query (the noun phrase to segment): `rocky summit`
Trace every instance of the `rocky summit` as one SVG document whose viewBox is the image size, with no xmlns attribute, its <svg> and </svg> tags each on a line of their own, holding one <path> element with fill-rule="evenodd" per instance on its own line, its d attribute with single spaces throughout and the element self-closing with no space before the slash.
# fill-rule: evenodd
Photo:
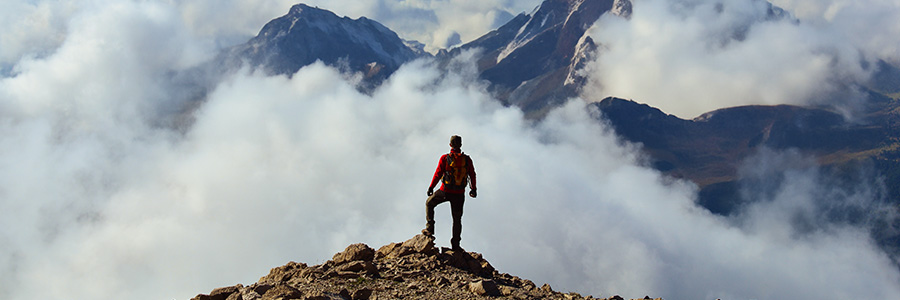
<svg viewBox="0 0 900 300">
<path fill-rule="evenodd" d="M 538 286 L 532 281 L 498 271 L 479 253 L 436 248 L 433 237 L 418 235 L 402 243 L 393 243 L 380 247 L 377 251 L 364 244 L 349 245 L 344 251 L 335 254 L 332 259 L 320 265 L 312 266 L 302 263 L 290 262 L 283 266 L 274 268 L 257 282 L 246 286 L 241 284 L 215 289 L 208 294 L 199 294 L 191 300 L 258 300 L 295 299 L 318 300 L 439 299 L 599 299 L 589 296 L 554 291 L 548 284 Z M 614 296 L 606 299 L 625 300 L 619 296 Z"/>
</svg>

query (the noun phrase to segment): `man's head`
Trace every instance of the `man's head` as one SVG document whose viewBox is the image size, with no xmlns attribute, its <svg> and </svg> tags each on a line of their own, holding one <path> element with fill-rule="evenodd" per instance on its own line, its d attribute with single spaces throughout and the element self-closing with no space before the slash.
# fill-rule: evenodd
<svg viewBox="0 0 900 300">
<path fill-rule="evenodd" d="M 457 135 L 453 135 L 450 139 L 450 146 L 453 148 L 461 148 L 462 144 L 462 139 L 461 137 Z"/>
</svg>

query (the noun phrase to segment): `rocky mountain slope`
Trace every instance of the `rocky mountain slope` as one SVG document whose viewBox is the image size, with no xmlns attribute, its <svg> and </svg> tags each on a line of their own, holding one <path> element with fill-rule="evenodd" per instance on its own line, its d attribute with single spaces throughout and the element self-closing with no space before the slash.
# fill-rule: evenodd
<svg viewBox="0 0 900 300">
<path fill-rule="evenodd" d="M 333 259 L 314 267 L 303 263 L 291 262 L 283 266 L 274 268 L 257 282 L 246 286 L 241 284 L 215 289 L 207 294 L 199 294 L 191 300 L 267 300 L 284 299 L 329 300 L 433 299 L 598 299 L 593 297 L 555 291 L 547 284 L 538 286 L 532 281 L 496 271 L 480 253 L 435 248 L 433 237 L 418 235 L 402 243 L 393 243 L 380 247 L 377 251 L 364 244 L 354 244 L 334 255 Z M 611 296 L 609 300 L 623 300 L 618 296 Z"/>
<path fill-rule="evenodd" d="M 217 64 L 233 69 L 245 62 L 270 74 L 292 74 L 304 66 L 311 64 L 318 60 L 326 64 L 350 72 L 361 72 L 371 87 L 376 86 L 406 62 L 422 56 L 430 56 L 423 50 L 424 45 L 402 40 L 397 34 L 378 22 L 363 17 L 358 19 L 342 18 L 329 11 L 301 4 L 292 6 L 288 13 L 267 23 L 261 30 L 258 35 L 247 42 L 228 49 L 218 57 Z"/>
<path fill-rule="evenodd" d="M 882 96 L 873 100 L 871 110 L 859 121 L 851 121 L 826 107 L 803 107 L 786 105 L 772 106 L 748 106 L 720 109 L 691 120 L 684 120 L 647 105 L 624 99 L 610 98 L 590 105 L 626 140 L 642 144 L 644 151 L 650 155 L 657 169 L 675 177 L 690 179 L 701 187 L 700 204 L 715 213 L 728 215 L 742 204 L 737 189 L 740 184 L 738 169 L 742 161 L 763 147 L 771 149 L 793 149 L 816 158 L 822 166 L 838 170 L 858 163 L 871 163 L 891 183 L 900 182 L 896 169 L 900 166 L 900 121 L 900 102 Z M 900 202 L 900 186 L 888 186 L 892 198 Z"/>
<path fill-rule="evenodd" d="M 521 14 L 506 24 L 481 37 L 443 55 L 452 56 L 464 50 L 477 48 L 484 52 L 478 62 L 481 78 L 490 82 L 492 92 L 507 104 L 517 106 L 530 115 L 541 115 L 549 109 L 576 95 L 585 80 L 577 73 L 590 58 L 597 45 L 585 32 L 604 14 L 610 13 L 623 17 L 631 16 L 631 0 L 546 0 L 532 14 Z"/>
</svg>

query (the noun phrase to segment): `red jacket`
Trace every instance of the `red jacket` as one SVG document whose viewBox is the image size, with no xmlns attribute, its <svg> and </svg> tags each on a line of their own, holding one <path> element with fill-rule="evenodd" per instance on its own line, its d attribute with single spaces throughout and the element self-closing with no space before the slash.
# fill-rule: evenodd
<svg viewBox="0 0 900 300">
<path fill-rule="evenodd" d="M 430 189 L 433 189 L 443 176 L 447 163 L 447 159 L 449 156 L 449 154 L 443 154 L 440 159 L 436 170 L 433 177 L 432 181 L 430 185 Z M 476 190 L 476 175 L 475 170 L 470 157 L 466 154 L 467 163 L 466 161 L 467 173 L 471 190 Z M 465 192 L 465 189 L 457 190 L 446 188 L 442 182 L 440 190 L 448 193 L 452 193 L 461 194 Z M 463 153 L 458 149 L 451 149 L 451 153 Z"/>
</svg>

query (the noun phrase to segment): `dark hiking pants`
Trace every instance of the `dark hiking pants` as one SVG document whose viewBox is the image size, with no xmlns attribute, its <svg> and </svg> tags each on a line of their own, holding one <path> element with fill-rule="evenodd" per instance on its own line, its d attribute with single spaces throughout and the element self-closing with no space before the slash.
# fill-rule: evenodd
<svg viewBox="0 0 900 300">
<path fill-rule="evenodd" d="M 451 205 L 451 212 L 453 220 L 453 224 L 452 228 L 453 236 L 451 240 L 451 245 L 454 247 L 459 247 L 459 243 L 461 239 L 461 235 L 462 227 L 461 220 L 463 213 L 463 207 L 465 199 L 465 195 L 463 194 L 447 193 L 441 190 L 438 190 L 426 200 L 426 215 L 427 229 L 433 233 L 434 231 L 434 210 L 437 205 L 449 201 Z"/>
</svg>

